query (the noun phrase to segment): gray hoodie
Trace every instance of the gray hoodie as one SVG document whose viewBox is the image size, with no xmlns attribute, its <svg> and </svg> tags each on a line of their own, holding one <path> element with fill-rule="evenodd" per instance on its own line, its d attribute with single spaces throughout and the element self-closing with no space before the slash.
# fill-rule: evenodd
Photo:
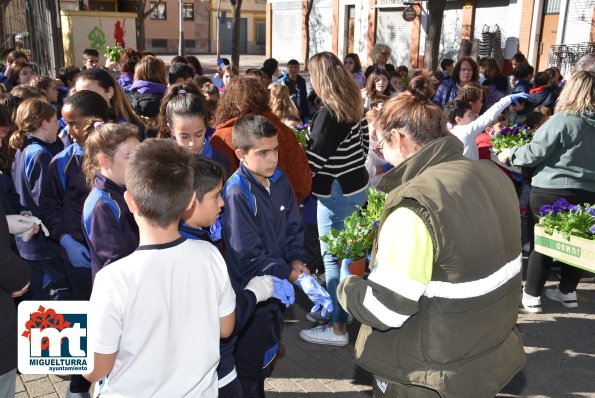
<svg viewBox="0 0 595 398">
<path fill-rule="evenodd" d="M 580 117 L 570 115 L 565 112 L 559 112 L 554 115 L 542 126 L 535 132 L 532 142 L 524 146 L 511 148 L 510 159 L 512 166 L 534 167 L 532 186 L 550 189 L 578 189 L 595 192 L 595 113 L 589 112 Z"/>
</svg>

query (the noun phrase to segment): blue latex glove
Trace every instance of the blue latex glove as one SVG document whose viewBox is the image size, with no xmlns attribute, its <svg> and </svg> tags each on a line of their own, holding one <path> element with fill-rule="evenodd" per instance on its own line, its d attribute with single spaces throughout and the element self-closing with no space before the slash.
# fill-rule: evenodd
<svg viewBox="0 0 595 398">
<path fill-rule="evenodd" d="M 314 304 L 314 306 L 310 312 L 316 312 L 320 310 L 323 317 L 325 316 L 327 312 L 332 312 L 333 310 L 332 302 L 329 294 L 317 281 L 313 276 L 305 273 L 302 273 L 298 279 L 294 283 L 304 291 L 309 298 Z"/>
<path fill-rule="evenodd" d="M 522 99 L 524 100 L 528 99 L 530 96 L 529 94 L 524 92 L 519 92 L 521 93 L 517 93 L 509 95 L 509 97 L 514 105 L 518 106 L 521 104 L 517 101 Z"/>
<path fill-rule="evenodd" d="M 69 259 L 71 263 L 74 267 L 81 268 L 91 268 L 90 255 L 88 249 L 82 244 L 73 239 L 71 235 L 65 234 L 60 240 L 60 244 L 63 246 L 67 253 Z"/>
<path fill-rule="evenodd" d="M 289 281 L 275 277 L 273 276 L 273 297 L 278 299 L 284 304 L 288 307 L 295 302 L 295 292 L 294 288 Z"/>
</svg>

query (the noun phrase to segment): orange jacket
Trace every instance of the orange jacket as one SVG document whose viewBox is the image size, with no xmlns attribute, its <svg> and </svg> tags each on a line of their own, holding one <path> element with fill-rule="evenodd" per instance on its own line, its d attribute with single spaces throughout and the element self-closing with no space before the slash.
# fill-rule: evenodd
<svg viewBox="0 0 595 398">
<path fill-rule="evenodd" d="M 270 120 L 277 128 L 278 133 L 279 151 L 278 165 L 285 173 L 299 202 L 309 195 L 312 181 L 311 172 L 307 158 L 304 151 L 290 128 L 283 124 L 277 116 L 269 112 L 265 112 L 260 114 Z M 232 143 L 232 127 L 239 118 L 233 118 L 217 126 L 216 130 L 213 135 L 210 141 L 211 146 L 223 153 L 229 160 L 231 174 L 239 167 L 239 161 L 235 154 L 235 149 Z"/>
</svg>

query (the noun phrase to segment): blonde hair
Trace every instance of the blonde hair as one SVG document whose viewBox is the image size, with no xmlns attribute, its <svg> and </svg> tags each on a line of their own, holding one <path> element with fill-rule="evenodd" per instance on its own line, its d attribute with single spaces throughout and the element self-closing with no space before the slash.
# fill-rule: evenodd
<svg viewBox="0 0 595 398">
<path fill-rule="evenodd" d="M 96 174 L 100 169 L 98 157 L 101 152 L 109 157 L 113 157 L 121 145 L 126 142 L 129 138 L 138 138 L 138 127 L 131 124 L 107 123 L 103 123 L 92 129 L 88 135 L 85 142 L 85 152 L 83 164 L 83 170 L 88 186 L 92 188 L 95 180 Z"/>
<path fill-rule="evenodd" d="M 286 119 L 295 119 L 300 120 L 298 111 L 290 97 L 288 87 L 279 83 L 273 85 L 270 91 L 270 102 L 271 112 L 278 116 L 281 120 Z"/>
<path fill-rule="evenodd" d="M 312 86 L 317 95 L 324 103 L 334 117 L 340 122 L 345 122 L 358 123 L 363 117 L 363 101 L 358 87 L 350 72 L 346 69 L 341 61 L 333 54 L 329 52 L 322 52 L 312 56 L 308 62 L 308 68 L 310 69 Z"/>
<path fill-rule="evenodd" d="M 389 58 L 392 53 L 392 51 L 391 47 L 385 44 L 379 44 L 381 43 L 374 45 L 373 49 L 372 50 L 372 59 L 374 63 L 376 63 L 378 59 L 379 55 L 383 54 L 384 53 L 389 53 Z"/>
<path fill-rule="evenodd" d="M 44 100 L 35 98 L 36 99 L 28 99 L 24 101 L 18 106 L 15 119 L 16 129 L 9 138 L 9 147 L 14 150 L 18 150 L 22 148 L 25 142 L 27 133 L 31 133 L 39 129 L 44 121 L 51 120 L 56 114 L 56 110 L 48 103 Z"/>
<path fill-rule="evenodd" d="M 580 71 L 574 73 L 569 81 L 565 85 L 558 99 L 555 109 L 556 112 L 566 112 L 569 114 L 581 117 L 586 113 L 595 111 L 595 73 L 588 71 Z"/>
</svg>

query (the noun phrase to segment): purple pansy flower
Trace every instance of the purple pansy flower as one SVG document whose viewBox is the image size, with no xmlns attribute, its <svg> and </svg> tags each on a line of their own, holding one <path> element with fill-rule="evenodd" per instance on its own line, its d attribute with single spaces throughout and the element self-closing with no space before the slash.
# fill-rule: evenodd
<svg viewBox="0 0 595 398">
<path fill-rule="evenodd" d="M 595 234 L 595 225 L 594 225 L 589 228 L 589 232 L 592 234 Z"/>
<path fill-rule="evenodd" d="M 585 207 L 585 211 L 593 216 L 595 216 L 595 208 L 593 207 Z"/>
<path fill-rule="evenodd" d="M 540 214 L 542 217 L 547 215 L 551 213 L 556 214 L 557 214 L 557 210 L 555 213 L 553 206 L 549 205 L 545 205 L 540 208 Z"/>
</svg>

